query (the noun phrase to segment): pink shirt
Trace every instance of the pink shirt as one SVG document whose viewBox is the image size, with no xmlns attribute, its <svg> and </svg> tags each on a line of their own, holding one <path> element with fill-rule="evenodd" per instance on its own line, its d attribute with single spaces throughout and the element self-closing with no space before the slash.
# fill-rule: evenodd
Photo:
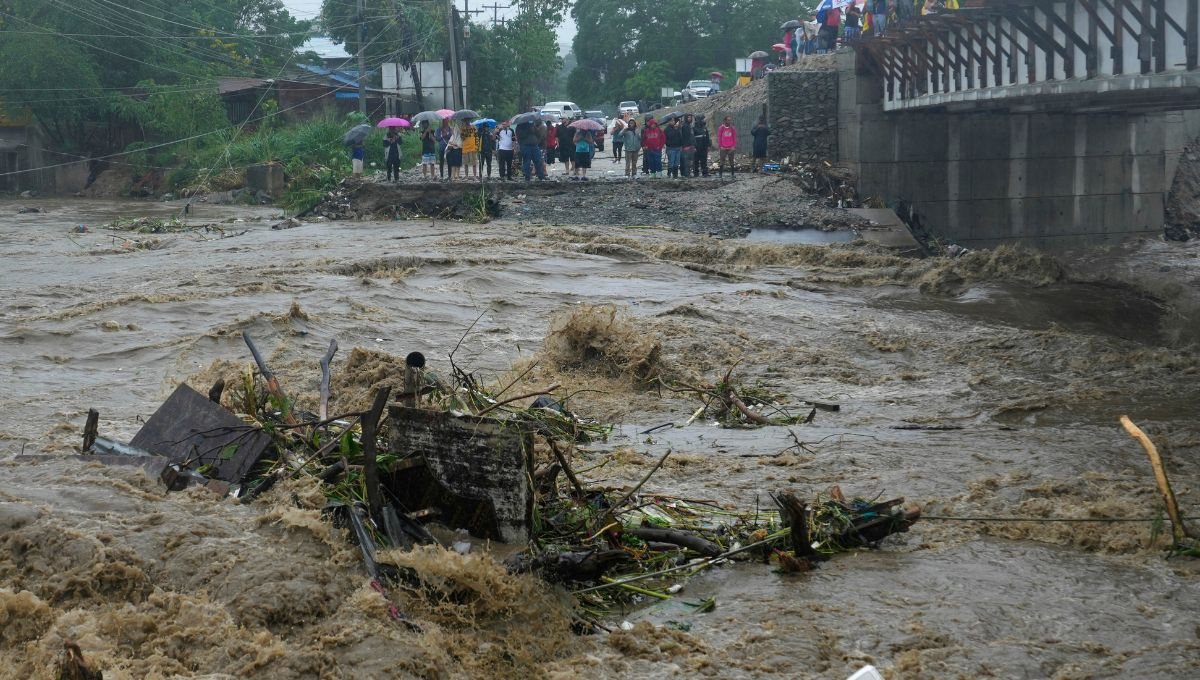
<svg viewBox="0 0 1200 680">
<path fill-rule="evenodd" d="M 718 148 L 727 149 L 735 148 L 737 143 L 737 135 L 734 127 L 723 124 L 718 128 Z"/>
</svg>

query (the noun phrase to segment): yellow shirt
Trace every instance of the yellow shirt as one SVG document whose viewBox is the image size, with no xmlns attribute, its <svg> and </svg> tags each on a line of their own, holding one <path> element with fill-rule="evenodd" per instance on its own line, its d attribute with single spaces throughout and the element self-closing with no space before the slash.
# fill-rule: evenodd
<svg viewBox="0 0 1200 680">
<path fill-rule="evenodd" d="M 471 130 L 463 133 L 463 153 L 477 153 L 479 150 L 479 140 L 475 130 Z"/>
</svg>

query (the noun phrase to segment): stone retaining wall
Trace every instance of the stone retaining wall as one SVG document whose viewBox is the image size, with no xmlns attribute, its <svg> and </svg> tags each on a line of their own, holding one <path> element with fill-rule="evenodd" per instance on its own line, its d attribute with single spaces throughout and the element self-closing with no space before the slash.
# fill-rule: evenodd
<svg viewBox="0 0 1200 680">
<path fill-rule="evenodd" d="M 838 73 L 834 71 L 801 71 L 797 72 L 776 72 L 766 76 L 770 133 L 767 155 L 774 161 L 789 157 L 805 161 L 835 161 L 838 157 Z"/>
</svg>

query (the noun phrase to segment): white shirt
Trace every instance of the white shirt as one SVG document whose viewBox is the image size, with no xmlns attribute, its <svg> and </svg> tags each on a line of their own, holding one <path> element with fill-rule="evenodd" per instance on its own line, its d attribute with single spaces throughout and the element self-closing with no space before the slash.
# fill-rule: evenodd
<svg viewBox="0 0 1200 680">
<path fill-rule="evenodd" d="M 514 131 L 510 128 L 506 129 L 500 130 L 498 134 L 498 149 L 512 151 L 514 142 Z"/>
</svg>

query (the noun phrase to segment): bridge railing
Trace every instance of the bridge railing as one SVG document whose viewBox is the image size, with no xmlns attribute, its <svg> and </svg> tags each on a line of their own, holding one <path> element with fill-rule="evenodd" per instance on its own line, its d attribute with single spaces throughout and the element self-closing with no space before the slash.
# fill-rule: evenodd
<svg viewBox="0 0 1200 680">
<path fill-rule="evenodd" d="M 865 36 L 850 43 L 884 79 L 884 107 L 890 109 L 939 104 L 946 94 L 975 91 L 980 95 L 1004 97 L 997 89 L 1051 82 L 1169 74 L 1197 70 L 1200 40 L 1200 0 L 984 0 L 975 7 L 922 17 L 889 27 L 882 37 Z"/>
</svg>

